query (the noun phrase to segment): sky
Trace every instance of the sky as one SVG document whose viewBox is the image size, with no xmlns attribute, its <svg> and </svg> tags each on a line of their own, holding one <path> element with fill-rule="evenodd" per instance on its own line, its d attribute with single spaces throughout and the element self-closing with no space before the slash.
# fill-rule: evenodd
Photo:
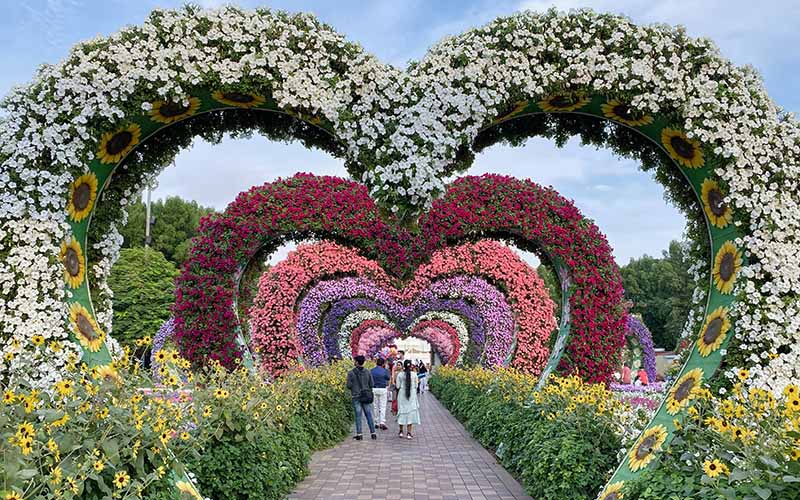
<svg viewBox="0 0 800 500">
<path fill-rule="evenodd" d="M 738 65 L 751 64 L 761 73 L 771 97 L 786 110 L 800 112 L 800 30 L 800 1 L 794 0 L 558 0 L 458 0 L 420 1 L 315 0 L 273 1 L 240 0 L 234 3 L 243 7 L 267 6 L 276 9 L 311 12 L 385 62 L 404 68 L 409 60 L 420 59 L 429 47 L 447 35 L 454 35 L 525 8 L 540 11 L 553 7 L 565 10 L 584 7 L 622 14 L 641 24 L 662 23 L 685 26 L 691 36 L 712 38 L 725 56 Z M 497 172 L 550 185 L 575 202 L 584 215 L 594 220 L 608 237 L 619 265 L 642 255 L 659 256 L 672 239 L 680 239 L 685 228 L 685 217 L 663 200 L 663 188 L 632 161 L 619 159 L 608 151 L 581 146 L 576 139 L 560 149 L 546 139 L 532 139 L 522 148 L 495 146 L 480 154 L 465 175 Z M 100 34 L 107 35 L 126 25 L 141 23 L 153 8 L 180 7 L 185 1 L 159 0 L 0 0 L 0 95 L 5 95 L 14 85 L 30 81 L 38 64 L 59 62 L 73 44 Z M 246 140 L 227 139 L 215 147 L 199 140 L 159 177 L 154 198 L 176 195 L 222 210 L 242 190 L 302 171 L 346 177 L 342 162 L 321 152 L 304 149 L 301 145 L 276 143 L 258 137 Z M 230 2 L 201 0 L 194 2 L 207 8 Z"/>
</svg>

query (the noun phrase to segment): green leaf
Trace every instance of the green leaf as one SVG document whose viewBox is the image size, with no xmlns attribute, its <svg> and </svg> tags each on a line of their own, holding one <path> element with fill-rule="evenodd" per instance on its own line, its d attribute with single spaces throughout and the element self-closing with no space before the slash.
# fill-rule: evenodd
<svg viewBox="0 0 800 500">
<path fill-rule="evenodd" d="M 768 489 L 755 485 L 753 485 L 753 491 L 757 493 L 761 499 L 767 499 L 771 497 L 772 491 Z"/>
</svg>

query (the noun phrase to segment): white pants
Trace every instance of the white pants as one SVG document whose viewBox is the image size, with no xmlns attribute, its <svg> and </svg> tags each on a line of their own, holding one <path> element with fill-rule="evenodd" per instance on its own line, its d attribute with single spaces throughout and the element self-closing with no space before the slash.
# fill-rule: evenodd
<svg viewBox="0 0 800 500">
<path fill-rule="evenodd" d="M 373 388 L 374 401 L 373 402 L 374 407 L 373 412 L 376 425 L 385 425 L 386 419 L 387 393 L 387 388 Z"/>
<path fill-rule="evenodd" d="M 419 382 L 420 392 L 425 392 L 427 389 L 427 375 L 424 377 L 419 378 Z"/>
</svg>

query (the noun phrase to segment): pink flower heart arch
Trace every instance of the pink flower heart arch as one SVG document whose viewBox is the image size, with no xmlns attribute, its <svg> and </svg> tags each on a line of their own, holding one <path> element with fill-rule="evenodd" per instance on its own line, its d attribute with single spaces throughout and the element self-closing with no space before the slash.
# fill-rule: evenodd
<svg viewBox="0 0 800 500">
<path fill-rule="evenodd" d="M 510 365 L 533 374 L 541 373 L 549 354 L 548 342 L 556 326 L 554 306 L 542 281 L 533 269 L 506 246 L 493 241 L 480 241 L 437 250 L 415 273 L 412 280 L 397 288 L 397 279 L 390 276 L 377 263 L 362 256 L 354 249 L 330 242 L 303 245 L 261 276 L 258 293 L 250 313 L 250 345 L 257 354 L 261 368 L 271 374 L 280 374 L 300 358 L 313 365 L 362 352 L 371 356 L 385 344 L 404 334 L 427 339 L 446 362 L 455 363 L 470 344 L 476 361 L 490 367 L 502 365 L 513 358 Z M 376 340 L 361 335 L 363 325 L 378 326 Z M 426 319 L 426 314 L 449 311 L 448 319 Z M 383 318 L 361 314 L 366 310 L 379 312 Z M 328 315 L 338 315 L 339 321 L 328 321 Z M 465 332 L 464 339 L 457 336 L 459 326 Z M 464 327 L 466 320 L 481 327 Z"/>
<path fill-rule="evenodd" d="M 537 311 L 548 311 L 546 301 L 527 301 L 519 295 L 534 286 L 508 270 L 520 271 L 520 262 L 499 252 L 496 245 L 488 242 L 449 248 L 452 243 L 489 236 L 505 236 L 537 250 L 551 261 L 562 263 L 569 277 L 561 280 L 571 285 L 565 291 L 565 318 L 570 318 L 551 357 L 550 370 L 558 365 L 562 370 L 579 373 L 592 381 L 606 381 L 613 371 L 624 339 L 625 314 L 619 273 L 604 235 L 569 202 L 554 191 L 531 182 L 495 175 L 462 178 L 451 184 L 443 197 L 420 219 L 418 233 L 411 233 L 391 218 L 385 222 L 363 185 L 336 178 L 301 174 L 243 192 L 222 215 L 203 220 L 176 289 L 175 336 L 184 356 L 201 366 L 212 358 L 230 367 L 247 353 L 247 343 L 241 337 L 234 308 L 237 278 L 245 263 L 264 247 L 274 248 L 285 240 L 312 238 L 346 242 L 361 253 L 339 251 L 330 246 L 320 248 L 331 252 L 299 252 L 273 273 L 263 276 L 252 317 L 254 344 L 265 354 L 260 363 L 268 372 L 279 373 L 305 353 L 314 363 L 323 358 L 314 334 L 299 337 L 307 342 L 301 349 L 292 328 L 298 295 L 322 275 L 334 273 L 361 275 L 380 286 L 391 286 L 390 277 L 407 278 L 420 265 L 417 277 L 398 297 L 403 302 L 435 282 L 436 277 L 458 273 L 488 277 L 505 285 L 513 302 L 533 307 L 530 311 L 517 310 L 521 328 L 517 335 L 524 353 L 514 364 L 531 372 L 541 371 L 546 352 L 544 345 L 553 325 L 537 317 Z M 347 283 L 352 296 L 375 296 L 379 292 L 366 283 Z M 341 295 L 342 291 L 331 285 L 321 292 L 328 300 Z M 494 353 L 490 365 L 502 364 L 503 354 Z M 509 354 L 507 343 L 505 349 L 495 346 L 498 351 Z"/>
<path fill-rule="evenodd" d="M 121 241 L 115 226 L 129 200 L 196 134 L 259 128 L 260 123 L 241 121 L 243 110 L 264 110 L 296 117 L 276 137 L 309 137 L 297 131 L 330 137 L 329 150 L 346 159 L 350 174 L 366 183 L 380 206 L 409 222 L 444 191 L 444 179 L 468 167 L 481 135 L 511 140 L 547 132 L 547 123 L 520 136 L 513 129 L 523 116 L 563 116 L 567 125 L 579 116 L 606 120 L 604 127 L 583 126 L 589 141 L 648 159 L 647 147 L 657 148 L 672 160 L 657 175 L 673 199 L 682 201 L 699 247 L 694 256 L 708 266 L 697 281 L 697 309 L 687 324 L 689 354 L 680 374 L 701 373 L 696 384 L 713 376 L 726 354 L 727 370 L 750 367 L 754 383 L 778 392 L 799 376 L 800 354 L 795 318 L 800 314 L 800 211 L 795 168 L 800 162 L 800 125 L 771 102 L 759 77 L 751 69 L 732 66 L 709 41 L 689 38 L 684 31 L 659 25 L 638 27 L 623 17 L 583 11 L 516 14 L 443 41 L 405 72 L 383 64 L 311 16 L 225 8 L 211 11 L 188 7 L 180 11 L 158 10 L 145 22 L 104 39 L 82 43 L 57 65 L 42 67 L 32 84 L 15 88 L 1 105 L 7 119 L 0 122 L 0 215 L 2 376 L 13 382 L 20 372 L 37 388 L 51 387 L 69 358 L 77 354 L 93 365 L 111 361 L 105 340 L 111 325 L 111 296 L 106 281 Z M 435 239 L 460 238 L 482 214 L 463 210 L 464 221 L 446 221 L 447 231 L 403 250 L 403 234 L 359 235 L 366 256 L 387 255 L 383 268 L 408 270 L 419 254 L 446 246 Z M 598 317 L 575 307 L 567 358 L 592 370 L 610 350 L 594 356 L 585 330 L 610 331 L 622 314 L 607 308 Z M 232 361 L 240 351 L 211 333 L 199 354 Z M 662 405 L 651 426 L 670 438 L 676 418 Z M 602 275 L 600 281 L 577 284 L 570 300 L 583 305 L 592 299 L 582 294 L 616 278 Z M 62 347 L 55 351 L 30 342 L 38 334 Z M 614 479 L 634 475 L 626 459 Z M 573 277 L 584 275 L 578 262 L 565 262 Z M 231 312 L 218 311 L 220 324 L 234 324 Z M 558 139 L 577 130 L 568 126 L 550 134 Z M 319 220 L 307 232 L 322 231 L 327 221 Z M 177 146 L 171 132 L 185 131 Z M 188 330 L 187 336 L 203 337 L 199 330 Z"/>
</svg>

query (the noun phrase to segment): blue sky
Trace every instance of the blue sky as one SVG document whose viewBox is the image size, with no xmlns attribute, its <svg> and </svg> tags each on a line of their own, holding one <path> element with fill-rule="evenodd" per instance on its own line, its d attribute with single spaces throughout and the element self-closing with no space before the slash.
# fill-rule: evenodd
<svg viewBox="0 0 800 500">
<path fill-rule="evenodd" d="M 429 46 L 444 37 L 523 9 L 543 10 L 552 6 L 564 9 L 584 7 L 624 14 L 641 23 L 683 24 L 692 36 L 712 38 L 720 47 L 724 55 L 739 65 L 751 64 L 761 72 L 772 98 L 788 111 L 800 111 L 800 32 L 800 0 L 748 0 L 511 0 L 383 1 L 318 0 L 272 1 L 241 0 L 235 3 L 248 8 L 262 5 L 293 11 L 310 11 L 384 61 L 402 67 L 408 60 L 421 58 Z M 529 177 L 542 184 L 551 185 L 576 202 L 585 215 L 595 220 L 608 236 L 620 265 L 643 254 L 657 255 L 683 233 L 684 217 L 664 201 L 662 188 L 646 174 L 639 172 L 634 162 L 616 158 L 607 151 L 581 147 L 574 140 L 561 150 L 546 140 L 533 139 L 523 148 L 494 147 L 478 157 L 468 173 L 498 172 L 519 177 Z M 110 34 L 125 25 L 141 23 L 154 7 L 177 7 L 186 2 L 166 0 L 0 0 L 0 96 L 14 85 L 30 80 L 38 64 L 58 62 L 76 42 L 101 34 Z M 346 176 L 340 161 L 294 144 L 277 144 L 258 137 L 250 140 L 227 140 L 215 147 L 199 141 L 161 175 L 155 197 L 177 194 L 222 209 L 243 189 L 300 171 Z M 194 2 L 211 8 L 228 2 L 203 0 Z"/>
</svg>

